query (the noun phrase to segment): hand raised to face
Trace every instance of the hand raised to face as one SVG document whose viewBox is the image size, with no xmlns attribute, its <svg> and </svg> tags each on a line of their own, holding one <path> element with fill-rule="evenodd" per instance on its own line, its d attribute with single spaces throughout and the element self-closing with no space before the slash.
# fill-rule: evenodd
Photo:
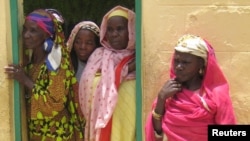
<svg viewBox="0 0 250 141">
<path fill-rule="evenodd" d="M 164 84 L 159 93 L 158 96 L 163 99 L 166 99 L 173 96 L 179 91 L 181 91 L 182 87 L 181 83 L 180 83 L 177 81 L 173 79 L 168 80 L 165 84 Z"/>
</svg>

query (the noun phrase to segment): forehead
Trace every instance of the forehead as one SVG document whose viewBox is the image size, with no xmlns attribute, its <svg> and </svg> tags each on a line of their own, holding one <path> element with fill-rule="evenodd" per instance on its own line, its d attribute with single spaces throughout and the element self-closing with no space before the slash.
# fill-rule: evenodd
<svg viewBox="0 0 250 141">
<path fill-rule="evenodd" d="M 110 25 L 113 24 L 111 25 L 116 24 L 123 24 L 123 25 L 127 24 L 128 20 L 124 17 L 120 16 L 114 16 L 110 18 L 109 18 L 107 22 L 108 25 Z"/>
<path fill-rule="evenodd" d="M 39 27 L 35 21 L 29 20 L 25 20 L 24 25 L 25 27 L 29 27 L 38 28 Z"/>
<path fill-rule="evenodd" d="M 95 35 L 91 30 L 85 29 L 80 29 L 77 34 L 76 36 L 95 36 Z"/>
<path fill-rule="evenodd" d="M 189 60 L 194 59 L 198 59 L 198 57 L 189 53 L 185 53 L 177 51 L 175 51 L 174 56 L 176 59 L 185 59 Z"/>
</svg>

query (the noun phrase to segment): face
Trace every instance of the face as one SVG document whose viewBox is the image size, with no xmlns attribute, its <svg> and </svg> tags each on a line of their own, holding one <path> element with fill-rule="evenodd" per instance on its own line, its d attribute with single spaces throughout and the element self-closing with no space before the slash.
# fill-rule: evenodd
<svg viewBox="0 0 250 141">
<path fill-rule="evenodd" d="M 40 47 L 44 45 L 43 44 L 45 40 L 48 36 L 48 34 L 41 29 L 35 22 L 30 20 L 26 20 L 23 26 L 22 36 L 23 40 L 24 47 L 30 49 L 42 48 Z"/>
<path fill-rule="evenodd" d="M 204 63 L 203 59 L 194 55 L 186 53 L 182 53 L 177 51 L 175 51 L 173 67 L 174 67 L 174 71 L 176 75 L 176 80 L 180 82 L 181 83 L 191 81 L 201 76 L 199 74 L 200 67 L 201 69 Z"/>
<path fill-rule="evenodd" d="M 77 55 L 78 59 L 84 62 L 86 62 L 87 61 L 89 57 L 96 48 L 97 47 L 96 40 L 96 35 L 91 31 L 86 29 L 83 29 L 79 30 L 79 31 L 75 37 L 74 44 L 73 42 L 73 47 Z"/>
<path fill-rule="evenodd" d="M 128 20 L 126 18 L 119 16 L 116 16 L 112 17 L 108 20 L 107 25 L 106 37 L 108 41 L 112 48 L 119 50 L 125 49 L 127 47 L 128 41 Z"/>
</svg>

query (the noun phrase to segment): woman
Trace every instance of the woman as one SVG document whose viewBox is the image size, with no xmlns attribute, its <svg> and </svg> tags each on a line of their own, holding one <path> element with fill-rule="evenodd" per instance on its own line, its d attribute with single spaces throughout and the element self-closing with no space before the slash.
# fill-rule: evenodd
<svg viewBox="0 0 250 141">
<path fill-rule="evenodd" d="M 69 54 L 64 43 L 64 34 L 60 23 L 53 14 L 43 9 L 37 9 L 29 14 L 26 18 L 23 27 L 22 37 L 24 47 L 27 49 L 32 50 L 32 54 L 28 64 L 23 68 L 22 66 L 13 64 L 9 65 L 5 68 L 5 72 L 8 74 L 9 78 L 17 80 L 22 85 L 25 87 L 25 95 L 27 103 L 27 115 L 29 135 L 29 141 L 53 141 L 57 140 L 66 141 L 81 140 L 83 135 L 81 129 L 84 122 L 78 118 L 78 113 L 75 112 L 77 104 L 73 100 L 74 92 L 73 94 L 72 88 L 76 81 L 69 58 Z"/>
<path fill-rule="evenodd" d="M 75 26 L 71 32 L 71 33 L 67 42 L 67 47 L 68 47 L 70 51 L 70 55 L 74 69 L 74 70 L 76 73 L 76 77 L 78 81 L 80 80 L 82 72 L 86 65 L 87 61 L 89 57 L 97 47 L 100 47 L 99 38 L 99 32 L 100 32 L 99 28 L 94 22 L 90 21 L 83 21 L 75 25 Z"/>
<path fill-rule="evenodd" d="M 76 25 L 75 26 L 71 32 L 71 33 L 67 42 L 67 46 L 69 51 L 70 51 L 70 56 L 74 70 L 75 74 L 75 76 L 77 79 L 77 83 L 74 88 L 74 92 L 77 94 L 74 97 L 76 101 L 79 101 L 79 82 L 83 71 L 86 65 L 88 59 L 95 49 L 100 46 L 99 39 L 99 28 L 94 22 L 90 21 L 84 21 L 80 22 Z M 77 108 L 79 115 L 83 121 L 84 117 L 80 109 L 81 108 Z"/>
<path fill-rule="evenodd" d="M 117 141 L 130 141 L 135 140 L 135 64 L 134 60 L 135 56 L 135 13 L 128 9 L 120 6 L 116 6 L 107 13 L 103 18 L 100 30 L 100 40 L 103 47 L 96 49 L 90 57 L 81 78 L 79 86 L 80 98 L 80 106 L 86 119 L 85 136 L 85 141 L 108 141 L 112 140 Z"/>
<path fill-rule="evenodd" d="M 229 93 L 229 88 L 228 83 L 221 70 L 216 60 L 213 48 L 203 39 L 197 36 L 188 34 L 180 38 L 175 48 L 175 52 L 173 56 L 170 74 L 170 78 L 164 85 L 160 91 L 152 107 L 152 112 L 148 117 L 146 125 L 146 141 L 161 141 L 166 138 L 170 141 L 204 141 L 208 139 L 207 126 L 210 124 L 236 124 L 236 120 L 233 109 Z"/>
</svg>

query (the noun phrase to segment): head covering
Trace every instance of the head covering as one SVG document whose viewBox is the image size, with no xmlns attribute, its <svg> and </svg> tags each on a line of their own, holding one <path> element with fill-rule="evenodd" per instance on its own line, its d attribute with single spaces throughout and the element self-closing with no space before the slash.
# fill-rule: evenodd
<svg viewBox="0 0 250 141">
<path fill-rule="evenodd" d="M 128 25 L 129 39 L 128 44 L 126 50 L 134 50 L 135 48 L 135 13 L 133 11 L 121 6 L 117 6 L 112 9 L 104 16 L 101 24 L 100 39 L 101 44 L 105 47 L 113 49 L 112 48 L 108 42 L 105 38 L 105 36 L 107 28 L 107 22 L 109 18 L 110 17 L 116 15 L 120 13 L 127 13 Z M 123 12 L 115 12 L 117 11 L 125 11 Z"/>
<path fill-rule="evenodd" d="M 199 56 L 207 60 L 207 65 L 205 66 L 205 70 L 201 86 L 198 91 L 194 91 L 188 90 L 184 88 L 179 92 L 175 94 L 176 98 L 170 98 L 166 100 L 165 107 L 165 113 L 162 119 L 162 128 L 165 135 L 167 135 L 168 140 L 207 140 L 207 124 L 235 124 L 236 122 L 231 101 L 229 94 L 229 86 L 227 81 L 216 59 L 214 51 L 211 45 L 205 40 L 200 37 L 193 35 L 185 35 L 178 41 L 176 49 Z M 155 141 L 154 133 L 154 129 L 152 123 L 152 114 L 150 113 L 147 120 L 145 129 L 146 133 L 146 141 Z M 172 59 L 170 69 L 170 78 L 175 78 L 174 65 L 173 66 L 174 61 L 172 56 Z M 154 109 L 156 105 L 157 100 L 156 98 L 153 104 L 152 109 Z M 207 57 L 205 58 L 204 54 L 207 54 Z M 184 128 L 181 131 L 180 128 Z"/>
<path fill-rule="evenodd" d="M 99 28 L 94 22 L 90 21 L 83 21 L 74 26 L 73 30 L 72 30 L 68 40 L 67 42 L 67 46 L 69 49 L 70 51 L 73 47 L 73 45 L 75 38 L 75 37 L 79 31 L 79 30 L 84 29 L 90 30 L 91 31 L 96 35 L 99 37 L 100 28 L 99 30 Z"/>
<path fill-rule="evenodd" d="M 203 80 L 202 87 L 206 88 L 209 87 L 212 89 L 213 88 L 217 85 L 223 84 L 227 84 L 228 83 L 218 63 L 217 62 L 213 47 L 205 40 L 198 36 L 188 34 L 183 36 L 178 40 L 177 46 L 174 48 L 184 52 L 191 53 L 191 54 L 202 57 L 205 60 L 207 60 L 204 77 Z M 170 70 L 170 77 L 172 78 L 176 77 L 175 76 L 173 65 L 173 61 L 172 59 L 172 64 Z M 183 44 L 181 43 L 186 43 L 186 47 L 182 47 L 178 46 L 179 44 Z M 203 57 L 208 56 L 205 58 Z"/>
<path fill-rule="evenodd" d="M 64 43 L 65 38 L 61 24 L 51 13 L 43 9 L 39 9 L 30 13 L 26 18 L 26 20 L 30 20 L 36 22 L 36 23 L 42 30 L 50 35 L 50 37 L 45 40 L 44 43 L 44 50 L 49 53 L 46 59 L 46 64 L 47 68 L 51 71 L 53 71 L 57 70 L 60 65 L 61 61 L 62 54 L 61 49 L 62 46 L 65 46 Z"/>
<path fill-rule="evenodd" d="M 85 136 L 85 140 L 95 140 L 99 138 L 101 129 L 105 127 L 111 118 L 117 102 L 119 84 L 125 80 L 131 79 L 135 79 L 135 72 L 131 73 L 128 73 L 128 63 L 132 61 L 135 57 L 135 13 L 127 8 L 119 6 L 117 6 L 112 9 L 104 16 L 101 24 L 100 39 L 101 43 L 103 47 L 96 49 L 90 57 L 82 75 L 80 81 L 79 88 L 80 106 L 86 119 L 85 134 L 90 136 Z M 112 12 L 119 10 L 126 11 L 127 15 L 128 23 L 128 33 L 129 39 L 127 47 L 125 49 L 119 50 L 112 48 L 106 39 L 105 36 L 107 29 L 107 23 L 109 16 Z M 96 74 L 101 69 L 101 76 L 100 80 L 97 85 L 96 90 L 93 86 L 93 80 Z M 123 61 L 125 57 L 127 61 Z"/>
<path fill-rule="evenodd" d="M 54 24 L 51 17 L 46 12 L 42 10 L 38 10 L 34 11 L 27 16 L 26 19 L 26 20 L 30 20 L 36 22 L 38 26 L 46 32 L 51 36 L 53 36 L 54 32 L 55 32 L 54 29 Z"/>
<path fill-rule="evenodd" d="M 207 59 L 207 53 L 208 51 L 207 46 L 204 40 L 201 38 L 197 36 L 189 34 L 187 34 L 183 36 L 178 40 L 177 46 L 176 44 L 175 50 L 180 52 L 187 53 L 197 56 L 198 56 L 204 59 L 206 65 Z"/>
<path fill-rule="evenodd" d="M 114 16 L 121 16 L 127 19 L 128 19 L 128 15 L 127 11 L 126 11 L 122 9 L 118 9 L 113 11 L 108 15 L 108 19 Z"/>
<path fill-rule="evenodd" d="M 49 8 L 47 9 L 45 9 L 45 10 L 53 15 L 60 24 L 64 24 L 64 19 L 61 13 L 61 11 L 60 13 L 57 9 Z"/>
</svg>

